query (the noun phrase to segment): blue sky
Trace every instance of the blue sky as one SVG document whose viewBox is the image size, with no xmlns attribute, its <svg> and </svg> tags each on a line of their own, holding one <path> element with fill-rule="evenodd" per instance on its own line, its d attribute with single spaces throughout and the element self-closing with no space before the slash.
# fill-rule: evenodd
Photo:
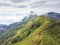
<svg viewBox="0 0 60 45">
<path fill-rule="evenodd" d="M 0 0 L 0 24 L 11 24 L 12 23 L 21 21 L 25 15 L 29 15 L 29 12 L 32 10 L 36 12 L 37 14 L 41 14 L 46 13 L 52 11 L 56 12 L 60 12 L 60 0 Z"/>
</svg>

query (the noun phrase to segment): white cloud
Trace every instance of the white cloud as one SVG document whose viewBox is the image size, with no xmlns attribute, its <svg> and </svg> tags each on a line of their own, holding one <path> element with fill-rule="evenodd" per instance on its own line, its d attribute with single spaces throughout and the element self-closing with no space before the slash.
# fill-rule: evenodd
<svg viewBox="0 0 60 45">
<path fill-rule="evenodd" d="M 60 5 L 60 0 L 0 0 L 0 24 L 8 24 L 19 21 L 26 15 L 28 15 L 31 10 L 35 11 L 37 14 L 42 14 L 47 12 L 52 11 L 60 12 L 60 7 L 59 3 Z M 19 1 L 19 2 L 18 3 L 18 1 Z"/>
<path fill-rule="evenodd" d="M 40 1 L 35 1 L 35 2 L 31 4 L 31 7 L 35 8 L 39 7 L 40 9 L 40 7 L 44 8 L 48 7 L 46 8 L 55 8 L 53 9 L 57 8 L 58 9 L 59 8 L 60 9 L 59 3 L 60 5 L 60 0 L 38 0 Z"/>
<path fill-rule="evenodd" d="M 21 21 L 23 18 L 23 16 L 19 15 L 15 14 L 17 15 L 7 14 L 8 15 L 2 14 L 0 17 L 0 23 L 3 24 L 7 24 L 7 25 L 12 23 Z"/>
</svg>

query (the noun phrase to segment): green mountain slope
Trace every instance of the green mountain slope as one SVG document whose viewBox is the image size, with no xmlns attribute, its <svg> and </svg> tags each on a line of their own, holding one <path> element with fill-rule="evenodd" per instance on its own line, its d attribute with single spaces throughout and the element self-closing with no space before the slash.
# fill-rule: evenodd
<svg viewBox="0 0 60 45">
<path fill-rule="evenodd" d="M 55 20 L 50 19 L 46 19 L 45 17 L 44 23 L 36 29 L 35 30 L 35 31 L 28 36 L 28 37 L 21 41 L 11 45 L 60 45 L 60 22 Z M 40 16 L 40 18 L 41 18 L 41 17 Z"/>
<path fill-rule="evenodd" d="M 18 29 L 15 31 L 13 31 L 13 29 L 11 33 L 15 34 L 11 37 L 11 36 L 8 38 L 4 40 L 1 39 L 3 38 L 7 38 L 3 36 L 2 37 L 0 40 L 3 40 L 1 41 L 0 42 L 1 42 L 0 45 L 60 45 L 60 21 L 59 20 L 51 19 L 50 19 L 45 16 L 40 16 L 36 18 L 27 22 L 24 26 L 19 29 Z M 10 33 L 9 31 L 8 35 Z M 17 32 L 16 33 L 16 34 L 13 33 Z"/>
<path fill-rule="evenodd" d="M 37 16 L 35 15 L 31 16 L 29 16 L 25 18 L 20 22 L 14 23 L 8 26 L 8 30 L 0 36 L 0 45 L 5 45 L 5 43 L 6 43 L 10 40 L 11 40 L 12 37 L 16 35 L 18 31 L 23 29 L 22 26 L 23 28 L 25 24 L 31 20 L 35 19 Z"/>
</svg>

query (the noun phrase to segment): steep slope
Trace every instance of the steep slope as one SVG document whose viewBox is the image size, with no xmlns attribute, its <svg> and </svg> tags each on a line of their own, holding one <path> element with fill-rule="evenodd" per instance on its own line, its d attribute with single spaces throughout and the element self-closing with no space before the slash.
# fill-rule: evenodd
<svg viewBox="0 0 60 45">
<path fill-rule="evenodd" d="M 13 44 L 12 45 L 60 45 L 60 21 L 57 20 L 57 21 L 56 20 L 50 19 L 44 17 L 43 18 L 39 17 L 39 19 L 38 19 L 40 22 L 41 20 L 44 21 L 42 22 L 42 25 L 39 25 L 37 28 L 34 29 L 34 32 L 32 33 L 28 36 L 24 40 L 20 41 Z M 37 23 L 35 22 L 36 24 L 38 23 L 38 24 L 41 24 L 41 22 L 40 23 L 37 21 Z M 42 19 L 45 19 L 45 20 L 42 20 Z M 41 18 L 41 20 L 40 19 Z M 33 27 L 35 27 L 33 26 Z M 44 23 L 43 23 L 44 22 Z M 36 26 L 36 25 L 35 25 Z"/>
<path fill-rule="evenodd" d="M 36 18 L 38 16 L 33 15 L 35 16 L 28 16 L 28 17 L 23 19 L 21 22 L 15 23 L 12 24 L 7 27 L 8 30 L 4 33 L 2 34 L 4 35 L 0 36 L 0 45 L 4 45 L 5 42 L 8 42 L 6 41 L 11 39 L 8 39 L 16 35 L 19 30 L 21 30 L 22 26 L 23 28 L 24 26 L 27 22 Z M 28 18 L 28 19 L 27 20 L 27 18 Z M 24 21 L 23 22 L 23 20 L 24 20 Z"/>
<path fill-rule="evenodd" d="M 26 24 L 24 24 L 24 26 L 22 26 L 22 27 L 15 30 L 12 30 L 12 32 L 9 31 L 9 33 L 6 33 L 6 34 L 13 33 L 14 35 L 11 34 L 9 35 L 9 38 L 6 38 L 6 36 L 3 36 L 0 38 L 0 45 L 60 45 L 60 20 L 55 20 L 55 19 L 47 18 L 46 16 L 40 16 L 35 18 L 36 18 L 27 22 Z M 12 35 L 11 37 L 10 35 Z M 2 40 L 3 39 L 3 40 Z M 2 41 L 1 41 L 2 40 Z"/>
</svg>

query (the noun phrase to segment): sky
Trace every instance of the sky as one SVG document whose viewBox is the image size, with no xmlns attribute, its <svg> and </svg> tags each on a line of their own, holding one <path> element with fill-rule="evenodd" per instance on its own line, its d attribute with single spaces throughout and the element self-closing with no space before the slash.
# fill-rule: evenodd
<svg viewBox="0 0 60 45">
<path fill-rule="evenodd" d="M 12 23 L 21 21 L 25 16 L 29 15 L 29 12 L 32 11 L 36 12 L 38 15 L 49 12 L 53 11 L 56 12 L 60 12 L 60 0 L 0 0 L 0 24 L 7 24 L 8 25 Z"/>
</svg>

